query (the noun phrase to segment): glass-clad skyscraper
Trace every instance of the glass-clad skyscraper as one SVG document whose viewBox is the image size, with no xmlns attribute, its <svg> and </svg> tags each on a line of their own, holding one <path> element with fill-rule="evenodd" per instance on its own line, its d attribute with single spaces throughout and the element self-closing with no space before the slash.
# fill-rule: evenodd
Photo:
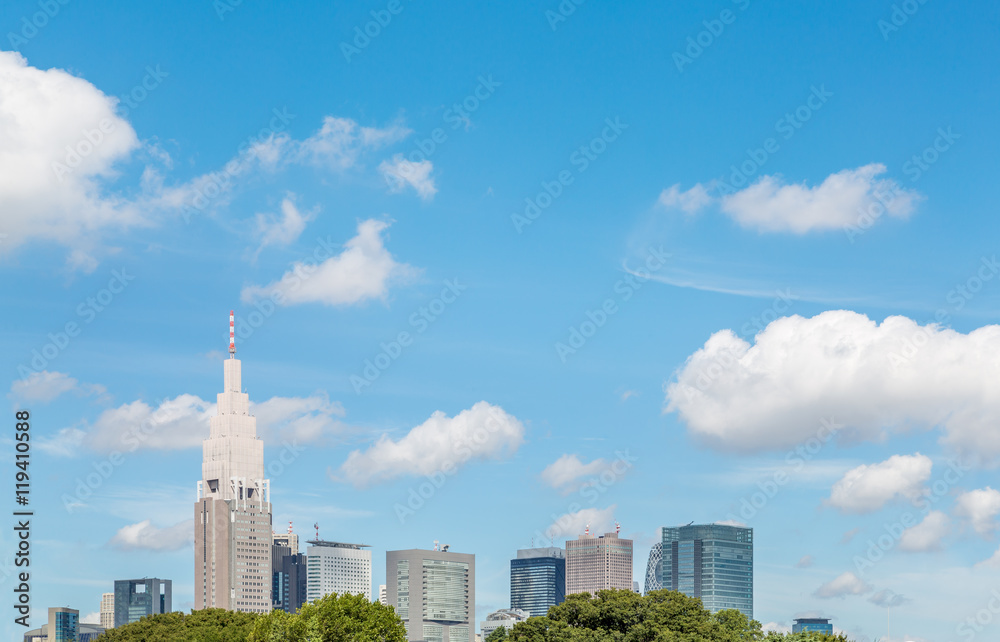
<svg viewBox="0 0 1000 642">
<path fill-rule="evenodd" d="M 662 588 L 680 591 L 689 596 L 701 598 L 704 607 L 713 613 L 726 609 L 736 609 L 753 619 L 753 529 L 749 528 L 714 524 L 666 528 L 662 529 Z"/>
<path fill-rule="evenodd" d="M 796 618 L 792 628 L 792 633 L 809 632 L 815 632 L 833 635 L 833 627 L 828 618 Z"/>
<path fill-rule="evenodd" d="M 563 550 L 557 547 L 518 549 L 516 558 L 511 560 L 510 569 L 510 585 L 511 609 L 518 609 L 528 612 L 532 617 L 545 616 L 551 606 L 562 603 L 565 599 L 566 573 L 566 562 Z"/>
<path fill-rule="evenodd" d="M 155 578 L 145 578 L 133 580 L 117 580 L 114 584 L 114 625 L 117 628 L 136 621 L 148 615 L 168 613 L 172 610 L 172 581 Z"/>
</svg>

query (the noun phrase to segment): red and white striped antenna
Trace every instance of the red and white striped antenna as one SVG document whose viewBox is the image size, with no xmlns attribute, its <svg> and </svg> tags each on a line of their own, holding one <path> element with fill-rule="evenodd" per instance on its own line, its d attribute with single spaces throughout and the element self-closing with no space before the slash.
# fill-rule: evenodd
<svg viewBox="0 0 1000 642">
<path fill-rule="evenodd" d="M 229 346 L 229 353 L 233 359 L 235 355 L 235 344 L 234 321 L 234 311 L 231 310 L 230 315 L 230 323 Z"/>
</svg>

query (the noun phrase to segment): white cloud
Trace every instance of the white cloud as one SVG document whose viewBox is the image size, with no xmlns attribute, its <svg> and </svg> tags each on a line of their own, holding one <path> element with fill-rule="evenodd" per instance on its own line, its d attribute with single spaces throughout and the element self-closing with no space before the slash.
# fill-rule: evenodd
<svg viewBox="0 0 1000 642">
<path fill-rule="evenodd" d="M 80 618 L 80 623 L 100 625 L 100 612 L 92 612 L 85 615 Z"/>
<path fill-rule="evenodd" d="M 762 626 L 762 630 L 766 633 L 771 631 L 783 634 L 791 633 L 791 627 L 786 624 L 782 623 L 774 622 L 768 622 Z"/>
<path fill-rule="evenodd" d="M 712 198 L 704 186 L 699 183 L 688 190 L 683 192 L 680 191 L 680 185 L 676 184 L 662 191 L 657 202 L 666 207 L 680 209 L 688 214 L 694 214 L 702 209 L 712 203 Z"/>
<path fill-rule="evenodd" d="M 370 219 L 359 223 L 357 236 L 348 241 L 342 253 L 328 258 L 318 265 L 295 264 L 281 279 L 266 286 L 246 286 L 241 293 L 243 301 L 251 301 L 270 296 L 281 305 L 290 305 L 303 303 L 322 303 L 328 305 L 349 305 L 375 298 L 385 300 L 391 284 L 409 282 L 417 276 L 418 270 L 406 264 L 398 263 L 384 246 L 382 232 L 390 226 L 387 222 Z"/>
<path fill-rule="evenodd" d="M 412 429 L 396 442 L 386 434 L 365 451 L 353 450 L 339 469 L 342 476 L 353 485 L 361 487 L 407 475 L 432 475 L 437 473 L 452 474 L 466 462 L 472 460 L 500 459 L 515 453 L 523 441 L 524 427 L 521 422 L 498 406 L 480 401 L 467 410 L 462 411 L 452 418 L 439 411 L 434 412 L 429 419 Z"/>
<path fill-rule="evenodd" d="M 608 464 L 603 458 L 596 459 L 587 464 L 582 463 L 578 456 L 574 454 L 565 454 L 543 470 L 541 474 L 541 479 L 552 488 L 560 489 L 565 493 L 571 492 L 579 487 L 579 481 L 584 477 L 597 475 L 608 468 Z"/>
<path fill-rule="evenodd" d="M 933 463 L 929 457 L 917 453 L 913 455 L 895 455 L 880 463 L 860 466 L 848 471 L 832 488 L 829 504 L 844 512 L 853 513 L 868 513 L 881 509 L 886 503 L 900 496 L 912 499 L 919 496 L 924 482 L 930 478 Z"/>
<path fill-rule="evenodd" d="M 546 529 L 545 536 L 551 541 L 559 539 L 574 539 L 585 532 L 588 527 L 591 535 L 598 535 L 613 531 L 615 526 L 614 518 L 615 504 L 603 509 L 593 508 L 587 508 L 561 515 Z"/>
<path fill-rule="evenodd" d="M 916 203 L 923 198 L 917 192 L 904 189 L 893 180 L 879 177 L 887 171 L 885 165 L 874 163 L 854 169 L 846 169 L 830 175 L 818 186 L 810 187 L 804 184 L 784 184 L 780 176 L 764 175 L 755 183 L 734 193 L 715 198 L 710 195 L 706 186 L 700 183 L 682 192 L 678 183 L 660 193 L 659 203 L 692 214 L 717 201 L 722 211 L 742 226 L 764 232 L 789 232 L 797 234 L 858 226 L 860 220 L 868 221 L 868 215 L 875 219 L 882 214 L 905 219 L 913 212 Z"/>
<path fill-rule="evenodd" d="M 108 543 L 112 547 L 121 550 L 174 551 L 190 546 L 193 542 L 193 520 L 186 520 L 172 526 L 161 528 L 154 526 L 149 519 L 122 527 Z"/>
<path fill-rule="evenodd" d="M 900 550 L 910 552 L 926 552 L 940 550 L 942 540 L 950 531 L 950 520 L 947 515 L 939 511 L 930 511 L 920 523 L 904 531 L 900 539 Z"/>
<path fill-rule="evenodd" d="M 777 176 L 764 176 L 754 184 L 736 193 L 722 197 L 721 209 L 742 226 L 766 232 L 788 232 L 802 234 L 812 231 L 844 228 L 857 224 L 860 217 L 871 208 L 882 207 L 879 197 L 887 204 L 885 211 L 891 217 L 906 218 L 911 214 L 919 197 L 916 192 L 903 189 L 893 180 L 876 178 L 886 172 L 885 165 L 874 163 L 854 169 L 846 169 L 829 176 L 818 186 L 810 187 L 803 184 L 783 184 Z"/>
<path fill-rule="evenodd" d="M 406 160 L 402 154 L 396 154 L 391 161 L 384 161 L 378 166 L 380 171 L 393 192 L 401 191 L 407 185 L 411 186 L 423 200 L 431 200 L 437 191 L 434 180 L 430 175 L 433 170 L 433 163 L 427 159 L 416 162 Z"/>
<path fill-rule="evenodd" d="M 140 400 L 103 411 L 91 425 L 62 429 L 55 438 L 40 441 L 38 447 L 54 455 L 71 456 L 84 447 L 97 452 L 132 452 L 136 450 L 175 450 L 199 447 L 209 434 L 210 418 L 216 414 L 216 405 L 191 394 L 183 394 L 171 399 L 164 400 L 155 408 Z M 342 405 L 331 401 L 325 393 L 317 393 L 309 397 L 275 397 L 259 403 L 251 403 L 251 412 L 257 419 L 257 435 L 268 444 L 278 445 L 285 441 L 296 443 L 316 442 L 345 429 L 339 419 L 345 414 Z"/>
<path fill-rule="evenodd" d="M 50 402 L 63 394 L 77 389 L 79 384 L 77 380 L 64 373 L 56 372 L 42 371 L 33 373 L 25 379 L 19 379 L 14 381 L 11 387 L 11 397 L 29 402 Z"/>
<path fill-rule="evenodd" d="M 983 460 L 1000 456 L 1000 432 L 994 429 L 1000 421 L 1000 362 L 991 356 L 1000 352 L 1000 326 L 986 326 L 965 334 L 933 325 L 922 326 L 906 317 L 892 316 L 879 324 L 856 312 L 835 309 L 810 318 L 794 316 L 777 319 L 756 336 L 753 346 L 730 330 L 717 331 L 676 373 L 676 381 L 666 386 L 667 411 L 677 411 L 693 436 L 722 450 L 747 451 L 787 449 L 824 435 L 819 428 L 823 417 L 847 427 L 836 431 L 838 437 L 876 440 L 893 430 L 941 428 L 943 443 Z"/>
<path fill-rule="evenodd" d="M 822 585 L 814 592 L 814 596 L 825 599 L 834 598 L 840 598 L 850 595 L 862 595 L 873 590 L 873 587 L 867 584 L 852 572 L 845 572 L 836 578 Z"/>
<path fill-rule="evenodd" d="M 814 558 L 810 555 L 804 555 L 796 562 L 795 567 L 798 568 L 807 568 L 811 567 L 814 563 Z"/>
<path fill-rule="evenodd" d="M 281 203 L 281 218 L 258 213 L 255 218 L 256 232 L 260 240 L 260 244 L 257 250 L 257 255 L 266 246 L 286 246 L 297 240 L 304 230 L 308 222 L 314 220 L 319 209 L 314 209 L 305 213 L 300 212 L 294 201 L 294 195 L 289 194 Z"/>
<path fill-rule="evenodd" d="M 398 124 L 391 125 L 386 128 L 361 127 L 352 119 L 328 116 L 324 118 L 322 127 L 310 137 L 298 144 L 293 144 L 292 159 L 338 170 L 348 169 L 356 164 L 363 152 L 376 149 L 405 139 L 412 131 Z"/>
<path fill-rule="evenodd" d="M 115 113 L 117 99 L 107 96 L 89 82 L 60 69 L 43 70 L 29 66 L 20 53 L 0 51 L 0 127 L 4 141 L 0 149 L 0 226 L 6 235 L 0 251 L 7 251 L 33 239 L 53 241 L 73 250 L 75 263 L 80 267 L 92 269 L 95 264 L 91 255 L 101 231 L 121 229 L 146 223 L 139 210 L 122 199 L 105 193 L 104 183 L 115 176 L 115 166 L 128 158 L 140 146 L 136 134 L 130 124 Z"/>
<path fill-rule="evenodd" d="M 978 534 L 984 536 L 990 536 L 998 530 L 996 518 L 1000 511 L 1000 491 L 987 487 L 963 493 L 956 500 L 955 515 L 967 520 Z"/>
<path fill-rule="evenodd" d="M 975 568 L 983 568 L 1000 569 L 1000 548 L 998 548 L 991 557 L 975 564 Z"/>
<path fill-rule="evenodd" d="M 913 601 L 904 596 L 888 589 L 884 589 L 875 593 L 867 600 L 881 607 L 896 607 Z"/>
</svg>

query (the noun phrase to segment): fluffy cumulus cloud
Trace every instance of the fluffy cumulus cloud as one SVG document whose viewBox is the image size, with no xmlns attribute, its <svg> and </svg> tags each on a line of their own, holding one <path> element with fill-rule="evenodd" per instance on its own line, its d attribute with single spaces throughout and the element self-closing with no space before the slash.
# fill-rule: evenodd
<svg viewBox="0 0 1000 642">
<path fill-rule="evenodd" d="M 405 159 L 402 154 L 396 154 L 391 161 L 383 161 L 379 166 L 379 170 L 390 187 L 391 191 L 396 192 L 401 191 L 408 186 L 413 188 L 422 199 L 429 200 L 438 192 L 431 174 L 434 165 L 428 159 L 415 162 Z"/>
<path fill-rule="evenodd" d="M 874 163 L 853 169 L 846 169 L 830 175 L 817 186 L 784 183 L 780 176 L 765 175 L 749 187 L 714 199 L 703 184 L 698 184 L 683 192 L 677 184 L 661 193 L 659 201 L 662 205 L 692 214 L 716 202 L 722 211 L 742 226 L 764 232 L 788 232 L 799 234 L 815 231 L 857 227 L 883 215 L 899 218 L 908 217 L 921 197 L 915 191 L 903 189 L 895 181 L 881 177 L 886 171 L 885 165 Z"/>
<path fill-rule="evenodd" d="M 954 512 L 956 516 L 965 519 L 977 534 L 987 537 L 996 532 L 998 524 L 996 519 L 1000 512 L 1000 492 L 989 487 L 962 493 L 956 500 Z"/>
<path fill-rule="evenodd" d="M 281 213 L 279 217 L 258 213 L 255 218 L 256 233 L 260 241 L 257 254 L 266 246 L 287 246 L 297 240 L 304 230 L 307 224 L 315 218 L 318 210 L 314 209 L 303 214 L 295 204 L 294 195 L 289 194 L 282 202 L 280 207 Z"/>
<path fill-rule="evenodd" d="M 541 474 L 541 479 L 547 484 L 553 488 L 559 489 L 566 493 L 571 492 L 577 488 L 581 479 L 599 474 L 603 471 L 608 469 L 608 463 L 603 459 L 599 458 L 585 464 L 574 454 L 565 454 L 544 469 Z"/>
<path fill-rule="evenodd" d="M 27 378 L 17 380 L 13 382 L 9 396 L 13 399 L 29 402 L 50 402 L 64 394 L 70 392 L 85 395 L 102 395 L 106 390 L 101 386 L 96 385 L 80 384 L 78 380 L 64 373 L 45 371 L 31 373 Z"/>
<path fill-rule="evenodd" d="M 750 344 L 728 329 L 716 333 L 676 371 L 676 380 L 666 385 L 666 410 L 678 413 L 692 436 L 721 450 L 750 451 L 787 449 L 816 438 L 829 439 L 832 429 L 822 427 L 824 419 L 845 427 L 834 430 L 838 437 L 875 440 L 894 430 L 940 428 L 944 444 L 983 460 L 1000 456 L 1000 433 L 994 429 L 1000 421 L 1000 362 L 992 357 L 1000 351 L 1000 326 L 986 326 L 965 334 L 898 316 L 888 317 L 880 324 L 859 313 L 835 309 L 810 318 L 794 316 L 774 320 Z"/>
<path fill-rule="evenodd" d="M 900 550 L 910 552 L 926 552 L 940 550 L 942 541 L 950 531 L 950 518 L 941 511 L 930 511 L 920 523 L 904 531 L 900 538 Z"/>
<path fill-rule="evenodd" d="M 849 595 L 862 595 L 872 591 L 873 587 L 869 585 L 852 572 L 846 572 L 821 586 L 813 593 L 817 597 L 826 599 L 833 598 L 842 598 Z"/>
<path fill-rule="evenodd" d="M 54 455 L 71 456 L 79 453 L 81 448 L 103 453 L 148 450 L 175 450 L 200 447 L 209 434 L 210 418 L 216 414 L 216 405 L 194 395 L 185 394 L 163 401 L 154 407 L 140 400 L 103 411 L 94 422 L 61 430 L 52 438 L 40 440 L 38 447 Z M 340 419 L 344 414 L 343 407 L 321 392 L 309 397 L 299 398 L 275 397 L 259 403 L 251 403 L 251 412 L 257 419 L 257 434 L 268 443 L 314 443 L 344 430 Z"/>
<path fill-rule="evenodd" d="M 515 453 L 523 441 L 524 427 L 518 419 L 497 406 L 481 401 L 451 418 L 439 410 L 398 440 L 393 440 L 386 434 L 365 451 L 354 450 L 339 469 L 340 477 L 356 486 L 361 487 L 407 475 L 453 474 L 468 460 L 498 460 Z"/>
<path fill-rule="evenodd" d="M 932 464 L 931 459 L 918 453 L 913 455 L 896 455 L 880 463 L 860 466 L 848 471 L 832 488 L 829 504 L 844 512 L 853 513 L 869 513 L 878 510 L 890 501 L 898 497 L 914 499 L 920 495 L 923 485 L 931 476 Z"/>
<path fill-rule="evenodd" d="M 574 539 L 588 530 L 592 534 L 601 534 L 613 531 L 615 525 L 614 516 L 616 504 L 603 509 L 596 508 L 586 508 L 563 514 L 557 517 L 553 523 L 549 525 L 544 534 L 546 538 L 552 541 L 560 539 Z"/>
<path fill-rule="evenodd" d="M 280 305 L 308 303 L 320 303 L 333 306 L 350 305 L 372 299 L 386 299 L 391 284 L 411 282 L 420 272 L 409 265 L 397 262 L 384 245 L 383 233 L 389 226 L 388 222 L 370 219 L 359 223 L 356 236 L 349 240 L 341 253 L 325 259 L 320 264 L 295 263 L 281 279 L 265 286 L 246 286 L 242 292 L 242 299 L 249 302 L 268 297 Z"/>
<path fill-rule="evenodd" d="M 122 527 L 108 543 L 113 548 L 125 551 L 142 551 L 165 552 L 179 550 L 191 545 L 193 541 L 193 520 L 187 520 L 171 526 L 161 528 L 154 525 L 149 519 Z"/>
<path fill-rule="evenodd" d="M 116 114 L 117 99 L 107 96 L 89 82 L 60 69 L 43 70 L 30 66 L 18 52 L 0 52 L 0 127 L 4 141 L 0 149 L 0 225 L 5 235 L 0 252 L 14 248 L 31 239 L 42 239 L 59 243 L 75 251 L 75 260 L 85 267 L 92 266 L 90 253 L 101 230 L 127 228 L 144 222 L 139 209 L 105 191 L 105 182 L 115 176 L 117 164 L 128 159 L 140 144 L 131 124 Z"/>
</svg>

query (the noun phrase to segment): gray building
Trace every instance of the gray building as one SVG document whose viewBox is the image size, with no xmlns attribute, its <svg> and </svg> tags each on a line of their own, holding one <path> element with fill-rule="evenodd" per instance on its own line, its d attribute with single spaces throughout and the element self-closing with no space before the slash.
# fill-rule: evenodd
<svg viewBox="0 0 1000 642">
<path fill-rule="evenodd" d="M 62 607 L 49 607 L 48 612 L 48 621 L 39 628 L 27 631 L 23 637 L 23 642 L 94 642 L 105 632 L 106 628 L 96 625 L 79 622 L 79 614 L 78 610 Z"/>
<path fill-rule="evenodd" d="M 293 553 L 291 548 L 282 544 L 274 543 L 271 550 L 272 582 L 271 589 L 273 609 L 283 610 L 288 613 L 296 613 L 306 601 L 307 589 L 307 557 L 303 554 Z"/>
<path fill-rule="evenodd" d="M 660 534 L 661 541 L 654 544 L 650 552 L 647 564 L 647 569 L 645 578 L 644 595 L 653 591 L 662 589 L 662 574 L 663 570 L 662 559 L 662 533 Z"/>
<path fill-rule="evenodd" d="M 114 581 L 114 627 L 119 627 L 132 622 L 136 622 L 144 616 L 172 612 L 172 581 L 155 578 L 142 578 L 144 579 L 118 580 Z"/>
<path fill-rule="evenodd" d="M 272 570 L 271 566 L 272 514 L 270 499 L 270 480 L 265 478 L 263 443 L 256 433 L 256 418 L 251 414 L 248 395 L 241 389 L 241 361 L 235 358 L 233 316 L 231 312 L 229 358 L 223 361 L 224 391 L 217 395 L 217 415 L 210 418 L 210 433 L 203 443 L 202 480 L 197 482 L 197 500 L 194 508 L 194 609 L 217 608 L 246 612 L 266 613 L 272 610 Z"/>
<path fill-rule="evenodd" d="M 599 536 L 590 535 L 588 527 L 587 532 L 576 539 L 566 541 L 566 595 L 587 592 L 595 596 L 602 590 L 617 589 L 629 591 L 633 590 L 633 540 L 619 538 L 618 530 Z"/>
<path fill-rule="evenodd" d="M 450 552 L 445 545 L 441 550 L 427 550 L 415 549 L 386 552 L 386 591 L 388 604 L 393 607 L 406 626 L 408 640 L 432 642 L 475 642 L 475 555 Z"/>
<path fill-rule="evenodd" d="M 541 548 L 519 549 L 516 558 L 510 561 L 510 589 L 511 609 L 528 612 L 532 616 L 545 616 L 551 606 L 562 603 L 565 599 L 566 587 L 566 561 L 563 549 L 556 547 L 545 547 Z"/>
<path fill-rule="evenodd" d="M 689 596 L 701 598 L 704 607 L 713 613 L 726 609 L 736 609 L 753 619 L 753 528 L 714 524 L 666 528 L 662 529 L 662 588 L 679 591 Z"/>
</svg>

